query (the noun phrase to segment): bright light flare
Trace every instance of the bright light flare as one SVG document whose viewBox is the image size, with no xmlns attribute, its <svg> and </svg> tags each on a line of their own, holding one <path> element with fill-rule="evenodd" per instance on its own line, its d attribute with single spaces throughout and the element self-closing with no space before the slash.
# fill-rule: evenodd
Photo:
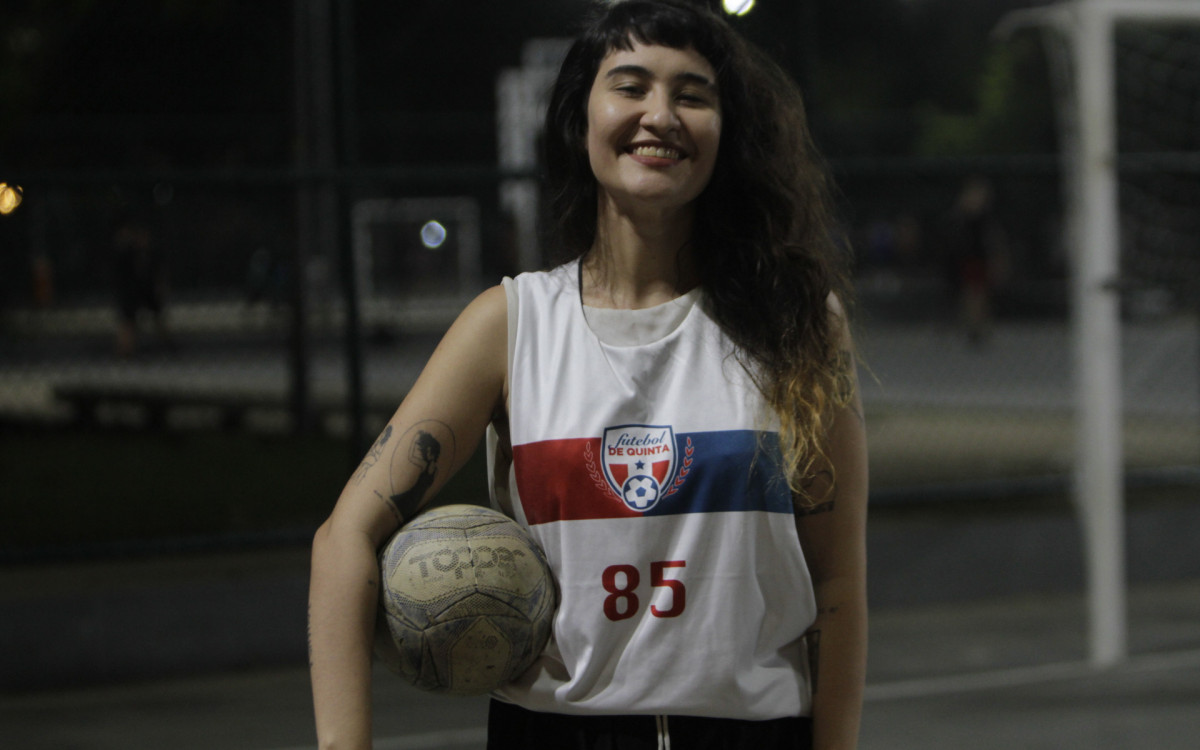
<svg viewBox="0 0 1200 750">
<path fill-rule="evenodd" d="M 17 209 L 23 200 L 23 189 L 19 186 L 11 185 L 0 181 L 0 215 L 9 215 Z"/>
<path fill-rule="evenodd" d="M 447 232 L 444 226 L 436 220 L 431 220 L 424 224 L 420 231 L 421 241 L 426 248 L 433 250 L 440 248 L 445 241 L 447 236 Z"/>
<path fill-rule="evenodd" d="M 755 5 L 755 0 L 723 0 L 723 8 L 727 14 L 737 16 L 742 16 L 748 13 Z"/>
</svg>

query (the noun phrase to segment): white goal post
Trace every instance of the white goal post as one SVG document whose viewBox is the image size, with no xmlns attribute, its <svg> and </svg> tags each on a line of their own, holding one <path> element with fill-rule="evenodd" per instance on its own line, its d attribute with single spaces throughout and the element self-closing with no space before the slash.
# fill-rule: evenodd
<svg viewBox="0 0 1200 750">
<path fill-rule="evenodd" d="M 1060 35 L 1067 48 L 1065 88 L 1073 93 L 1063 114 L 1068 218 L 1067 227 L 1071 261 L 1071 302 L 1077 394 L 1077 447 L 1074 490 L 1076 507 L 1082 518 L 1089 615 L 1090 661 L 1097 667 L 1113 666 L 1127 658 L 1127 625 L 1119 283 L 1121 263 L 1114 35 L 1117 23 L 1200 23 L 1200 0 L 1067 0 L 1051 6 L 1014 12 L 1003 19 L 997 32 L 1004 35 L 1021 26 L 1040 26 Z"/>
</svg>

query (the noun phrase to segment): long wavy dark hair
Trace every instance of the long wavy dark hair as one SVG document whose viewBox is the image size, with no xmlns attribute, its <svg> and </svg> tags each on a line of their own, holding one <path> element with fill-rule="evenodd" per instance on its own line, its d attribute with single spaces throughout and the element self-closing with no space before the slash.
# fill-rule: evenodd
<svg viewBox="0 0 1200 750">
<path fill-rule="evenodd" d="M 712 178 L 697 200 L 691 247 L 711 315 L 738 348 L 738 354 L 780 421 L 780 442 L 791 488 L 805 500 L 816 500 L 808 490 L 826 454 L 825 438 L 833 408 L 847 404 L 854 394 L 849 359 L 843 356 L 845 314 L 830 308 L 831 294 L 848 310 L 850 292 L 842 243 L 836 241 L 830 182 L 812 142 L 800 93 L 791 78 L 764 54 L 741 37 L 721 16 L 701 5 L 680 0 L 625 0 L 598 8 L 567 54 L 549 99 L 543 145 L 552 233 L 559 263 L 588 254 L 597 238 L 598 187 L 586 151 L 587 101 L 600 64 L 612 50 L 631 50 L 634 42 L 695 50 L 711 64 L 717 77 L 722 117 L 721 139 Z"/>
</svg>

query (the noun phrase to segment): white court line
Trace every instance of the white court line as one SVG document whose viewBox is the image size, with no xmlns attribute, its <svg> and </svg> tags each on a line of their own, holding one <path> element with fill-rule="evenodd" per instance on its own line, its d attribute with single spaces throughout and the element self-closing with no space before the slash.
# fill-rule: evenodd
<svg viewBox="0 0 1200 750">
<path fill-rule="evenodd" d="M 1200 667 L 1200 649 L 1149 654 L 1129 658 L 1125 663 L 1109 669 L 1096 669 L 1086 662 L 1069 662 L 986 672 L 899 681 L 866 685 L 864 697 L 866 702 L 873 702 L 926 697 L 1088 678 L 1119 672 L 1149 672 Z M 445 748 L 486 744 L 487 734 L 485 726 L 461 729 L 426 732 L 377 739 L 373 746 L 378 750 L 441 750 Z M 312 750 L 311 746 L 297 746 L 278 750 Z"/>
<path fill-rule="evenodd" d="M 485 726 L 465 729 L 438 731 L 379 739 L 374 742 L 375 750 L 440 750 L 446 747 L 454 747 L 471 744 L 481 745 L 487 742 L 487 730 Z"/>
<path fill-rule="evenodd" d="M 1000 688 L 1015 687 L 1059 681 L 1095 677 L 1116 672 L 1142 672 L 1163 671 L 1200 666 L 1200 650 L 1189 650 L 1142 655 L 1129 658 L 1126 662 L 1108 669 L 1096 668 L 1085 662 L 1068 662 L 1004 670 L 908 680 L 866 685 L 863 699 L 868 702 L 918 698 Z"/>
</svg>

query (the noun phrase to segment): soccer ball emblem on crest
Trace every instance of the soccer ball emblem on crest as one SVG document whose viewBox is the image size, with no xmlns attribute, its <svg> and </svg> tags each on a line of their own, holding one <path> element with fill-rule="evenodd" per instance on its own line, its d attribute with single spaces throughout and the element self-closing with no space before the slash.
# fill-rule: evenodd
<svg viewBox="0 0 1200 750">
<path fill-rule="evenodd" d="M 605 429 L 601 450 L 604 476 L 615 495 L 631 509 L 640 512 L 646 512 L 655 506 L 673 481 L 677 467 L 674 429 L 668 425 L 624 425 Z"/>
<path fill-rule="evenodd" d="M 638 510 L 645 510 L 656 504 L 659 496 L 659 484 L 653 477 L 644 475 L 635 475 L 626 480 L 623 488 L 622 495 L 627 505 Z"/>
</svg>

